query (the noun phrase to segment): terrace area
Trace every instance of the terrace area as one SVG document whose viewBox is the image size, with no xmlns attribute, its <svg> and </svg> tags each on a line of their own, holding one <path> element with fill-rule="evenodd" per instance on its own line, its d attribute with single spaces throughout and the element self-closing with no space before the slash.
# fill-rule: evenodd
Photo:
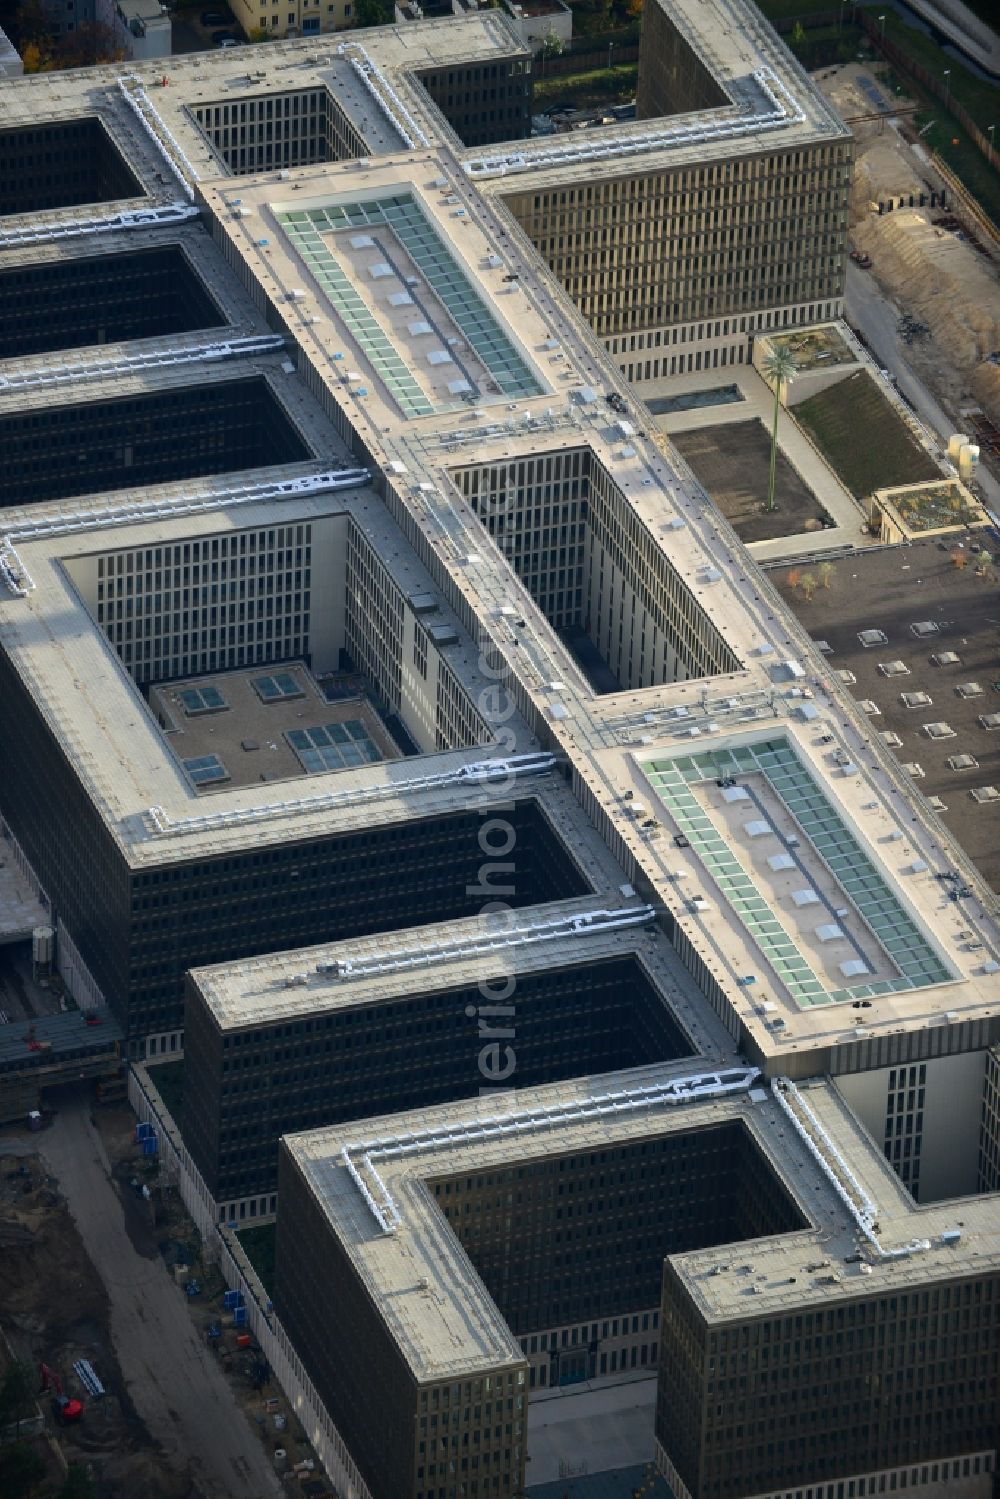
<svg viewBox="0 0 1000 1499">
<path fill-rule="evenodd" d="M 277 668 L 258 667 L 221 673 L 187 682 L 169 682 L 150 689 L 150 706 L 181 765 L 199 792 L 361 766 L 400 757 L 402 753 L 372 702 L 363 680 L 347 673 L 331 677 L 323 690 L 302 664 L 284 662 Z"/>
</svg>

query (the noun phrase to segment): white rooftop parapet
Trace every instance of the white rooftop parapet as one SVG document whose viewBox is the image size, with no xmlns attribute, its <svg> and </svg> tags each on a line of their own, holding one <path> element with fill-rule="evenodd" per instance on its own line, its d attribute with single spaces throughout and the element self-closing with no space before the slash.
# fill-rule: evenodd
<svg viewBox="0 0 1000 1499">
<path fill-rule="evenodd" d="M 479 179 L 553 166 L 626 157 L 659 149 L 742 137 L 788 125 L 804 123 L 806 117 L 802 107 L 770 67 L 764 65 L 752 74 L 772 108 L 760 114 L 743 114 L 733 118 L 723 118 L 720 111 L 709 112 L 708 116 L 692 124 L 662 124 L 656 128 L 619 135 L 611 132 L 596 140 L 587 140 L 585 131 L 565 144 L 547 146 L 527 152 L 517 151 L 474 158 L 463 163 L 468 176 Z"/>
<path fill-rule="evenodd" d="M 199 173 L 188 158 L 154 106 L 141 79 L 133 74 L 119 75 L 118 84 L 121 95 L 133 112 L 159 153 L 166 161 L 189 201 L 193 202 L 194 195 L 193 183 L 199 180 Z"/>
<path fill-rule="evenodd" d="M 346 57 L 379 107 L 402 137 L 410 149 L 429 146 L 429 139 L 411 113 L 363 46 L 354 42 L 339 44 L 338 54 Z"/>
<path fill-rule="evenodd" d="M 0 391 L 42 387 L 81 380 L 114 377 L 151 369 L 168 368 L 194 363 L 205 363 L 272 353 L 285 346 L 285 338 L 278 334 L 250 336 L 189 346 L 167 351 L 141 351 L 124 354 L 115 359 L 97 359 L 85 362 L 38 366 L 9 375 L 0 375 Z"/>
<path fill-rule="evenodd" d="M 6 229 L 0 232 L 0 248 L 16 248 L 20 246 L 121 230 L 166 227 L 197 217 L 201 211 L 192 204 L 172 203 L 153 207 L 85 217 L 62 218 L 40 226 L 33 222 L 25 225 Z"/>
<path fill-rule="evenodd" d="M 452 962 L 494 954 L 515 948 L 582 935 L 593 935 L 649 923 L 656 915 L 653 906 L 644 906 L 613 911 L 601 910 L 570 916 L 561 916 L 538 922 L 522 922 L 498 930 L 496 935 L 472 936 L 446 947 L 423 946 L 399 949 L 365 958 L 338 960 L 335 968 L 320 961 L 316 966 L 318 972 L 344 979 L 386 974 L 394 971 Z"/>
<path fill-rule="evenodd" d="M 930 1240 L 914 1240 L 893 1249 L 884 1248 L 877 1235 L 878 1207 L 867 1194 L 820 1121 L 792 1082 L 786 1078 L 775 1078 L 772 1082 L 772 1093 L 812 1156 L 847 1208 L 865 1238 L 880 1260 L 904 1258 L 930 1249 Z"/>
<path fill-rule="evenodd" d="M 522 1136 L 558 1125 L 749 1092 L 761 1072 L 756 1067 L 744 1066 L 688 1075 L 532 1109 L 517 1109 L 503 1115 L 490 1115 L 420 1133 L 406 1132 L 365 1141 L 349 1142 L 342 1147 L 340 1157 L 383 1233 L 393 1233 L 403 1219 L 377 1168 L 377 1161 L 509 1137 Z M 354 1161 L 357 1156 L 374 1192 L 370 1189 Z"/>
<path fill-rule="evenodd" d="M 287 480 L 272 480 L 233 486 L 225 491 L 207 491 L 195 495 L 185 494 L 173 500 L 132 501 L 95 510 L 70 511 L 28 522 L 0 536 L 0 578 L 17 597 L 26 597 L 36 586 L 16 549 L 16 544 L 54 536 L 109 528 L 242 505 L 365 486 L 372 480 L 368 469 L 322 470 Z"/>
<path fill-rule="evenodd" d="M 396 795 L 443 788 L 468 782 L 503 780 L 547 772 L 555 767 L 555 755 L 538 752 L 472 763 L 441 772 L 400 780 L 393 780 L 235 810 L 174 820 L 160 805 L 149 808 L 147 814 L 154 836 L 167 837 L 238 827 L 279 817 L 330 809 Z"/>
</svg>

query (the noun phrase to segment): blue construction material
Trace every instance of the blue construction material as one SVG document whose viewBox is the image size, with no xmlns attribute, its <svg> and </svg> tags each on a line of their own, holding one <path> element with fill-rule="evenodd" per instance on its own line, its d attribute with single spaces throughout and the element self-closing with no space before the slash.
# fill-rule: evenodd
<svg viewBox="0 0 1000 1499">
<path fill-rule="evenodd" d="M 143 1138 L 141 1142 L 142 1146 L 142 1154 L 145 1156 L 153 1156 L 157 1154 L 158 1145 L 155 1135 Z"/>
<path fill-rule="evenodd" d="M 247 1319 L 247 1310 L 245 1306 L 238 1306 L 233 1309 L 233 1326 L 242 1326 L 246 1325 Z"/>
<path fill-rule="evenodd" d="M 135 1137 L 136 1141 L 141 1141 L 153 1134 L 153 1128 L 151 1124 L 146 1122 L 138 1122 L 135 1128 Z"/>
<path fill-rule="evenodd" d="M 228 1290 L 224 1292 L 223 1303 L 225 1309 L 229 1310 L 239 1307 L 243 1305 L 243 1293 L 238 1290 Z"/>
</svg>

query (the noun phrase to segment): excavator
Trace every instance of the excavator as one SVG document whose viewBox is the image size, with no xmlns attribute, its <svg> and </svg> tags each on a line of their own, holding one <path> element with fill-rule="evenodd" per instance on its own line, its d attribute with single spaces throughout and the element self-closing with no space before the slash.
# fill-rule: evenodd
<svg viewBox="0 0 1000 1499">
<path fill-rule="evenodd" d="M 52 1410 L 57 1420 L 63 1424 L 70 1424 L 80 1421 L 85 1408 L 80 1400 L 66 1395 L 60 1376 L 43 1362 L 38 1365 L 42 1383 L 41 1388 L 42 1392 L 52 1390 Z"/>
</svg>

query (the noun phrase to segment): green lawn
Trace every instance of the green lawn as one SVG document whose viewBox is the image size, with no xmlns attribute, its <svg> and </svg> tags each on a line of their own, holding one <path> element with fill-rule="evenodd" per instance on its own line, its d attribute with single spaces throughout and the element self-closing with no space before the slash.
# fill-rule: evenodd
<svg viewBox="0 0 1000 1499">
<path fill-rule="evenodd" d="M 236 1236 L 269 1296 L 273 1298 L 275 1267 L 276 1224 L 271 1224 L 240 1230 Z"/>
<path fill-rule="evenodd" d="M 1000 87 L 976 76 L 965 68 L 959 59 L 945 54 L 931 37 L 905 25 L 898 13 L 888 8 L 885 13 L 885 36 L 942 81 L 945 67 L 950 69 L 949 87 L 953 95 L 964 107 L 983 131 L 991 123 L 1000 123 Z"/>
<path fill-rule="evenodd" d="M 631 101 L 636 95 L 638 75 L 638 63 L 614 65 L 611 69 L 600 68 L 576 74 L 563 74 L 535 80 L 533 91 L 534 113 L 541 113 L 549 101 L 572 100 L 579 110 L 622 101 Z"/>
<path fill-rule="evenodd" d="M 866 373 L 857 373 L 792 407 L 793 418 L 806 430 L 847 488 L 861 501 L 877 489 L 941 477 L 933 461 L 911 435 L 905 424 Z"/>
</svg>

